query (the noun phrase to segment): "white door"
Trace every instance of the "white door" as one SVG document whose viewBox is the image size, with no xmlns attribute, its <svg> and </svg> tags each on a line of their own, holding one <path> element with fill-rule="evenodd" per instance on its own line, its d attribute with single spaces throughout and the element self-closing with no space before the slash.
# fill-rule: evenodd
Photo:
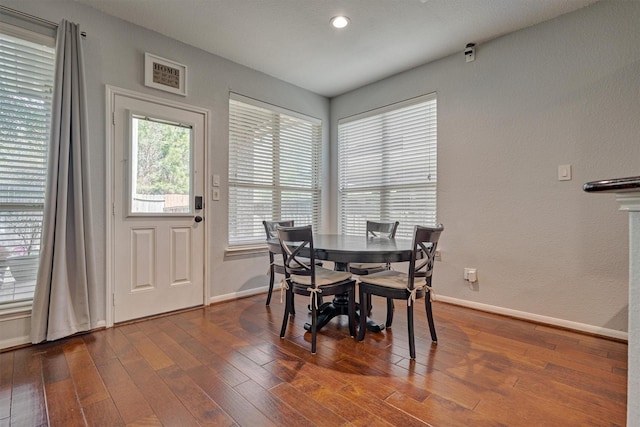
<svg viewBox="0 0 640 427">
<path fill-rule="evenodd" d="M 204 156 L 206 116 L 198 112 L 124 94 L 116 93 L 112 99 L 114 157 L 113 166 L 113 240 L 114 244 L 113 261 L 114 321 L 118 322 L 200 305 L 204 303 L 204 197 Z"/>
</svg>

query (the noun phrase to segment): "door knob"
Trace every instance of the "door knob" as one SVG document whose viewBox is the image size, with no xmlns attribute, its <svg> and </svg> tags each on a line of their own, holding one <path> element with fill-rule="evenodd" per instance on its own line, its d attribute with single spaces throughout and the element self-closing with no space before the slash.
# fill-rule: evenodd
<svg viewBox="0 0 640 427">
<path fill-rule="evenodd" d="M 203 217 L 198 215 L 197 217 L 196 215 L 194 219 L 196 223 L 199 223 L 203 221 Z"/>
</svg>

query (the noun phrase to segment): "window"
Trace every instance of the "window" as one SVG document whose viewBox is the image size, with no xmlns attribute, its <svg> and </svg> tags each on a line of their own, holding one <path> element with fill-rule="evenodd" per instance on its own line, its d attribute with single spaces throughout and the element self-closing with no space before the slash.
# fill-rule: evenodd
<svg viewBox="0 0 640 427">
<path fill-rule="evenodd" d="M 18 303 L 22 301 L 30 301 L 33 297 L 37 272 L 43 214 L 48 145 L 50 128 L 51 105 L 54 71 L 55 42 L 53 38 L 34 33 L 5 23 L 0 23 L 0 102 L 2 106 L 0 117 L 0 304 Z"/>
<path fill-rule="evenodd" d="M 320 191 L 321 121 L 232 93 L 230 98 L 229 135 L 229 243 L 233 245 L 264 242 L 265 236 L 262 220 L 294 220 L 297 225 L 313 225 L 316 230 L 319 225 Z"/>
<path fill-rule="evenodd" d="M 339 231 L 344 234 L 365 235 L 366 220 L 400 222 L 396 236 L 411 238 L 414 225 L 432 225 L 436 224 L 437 139 L 436 94 L 420 97 L 340 120 L 338 125 L 339 163 Z"/>
<path fill-rule="evenodd" d="M 183 214 L 193 214 L 192 195 L 192 126 L 168 122 L 158 119 L 131 114 L 130 120 L 131 126 L 131 168 L 129 181 L 131 185 L 129 196 L 129 213 L 133 215 L 139 214 L 146 215 L 151 214 L 160 215 Z"/>
</svg>

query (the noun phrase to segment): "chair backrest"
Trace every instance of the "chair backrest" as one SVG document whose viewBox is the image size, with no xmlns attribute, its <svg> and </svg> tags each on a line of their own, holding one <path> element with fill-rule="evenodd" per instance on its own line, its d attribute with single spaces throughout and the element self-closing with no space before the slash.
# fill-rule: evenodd
<svg viewBox="0 0 640 427">
<path fill-rule="evenodd" d="M 278 237 L 277 228 L 278 226 L 283 227 L 294 227 L 294 220 L 287 220 L 285 221 L 263 221 L 263 225 L 265 229 L 266 237 L 268 239 L 274 238 Z"/>
<path fill-rule="evenodd" d="M 290 279 L 291 275 L 302 276 L 310 276 L 312 285 L 315 289 L 315 258 L 313 242 L 313 234 L 311 225 L 296 227 L 278 227 L 277 231 L 282 252 L 286 279 Z"/>
<path fill-rule="evenodd" d="M 294 227 L 294 220 L 286 220 L 284 221 L 263 221 L 263 225 L 265 229 L 266 237 L 267 240 L 279 237 L 278 236 L 277 229 L 279 227 Z M 273 254 L 281 254 L 279 246 L 269 245 L 269 251 Z"/>
<path fill-rule="evenodd" d="M 445 227 L 440 223 L 435 227 L 415 226 L 414 230 L 413 245 L 413 251 L 409 266 L 409 288 L 414 289 L 414 281 L 416 277 L 424 277 L 427 285 L 430 286 L 435 262 L 435 258 L 438 242 L 441 234 Z"/>
<path fill-rule="evenodd" d="M 383 237 L 394 238 L 398 227 L 399 223 L 398 221 L 394 222 L 384 222 L 366 221 L 366 233 L 367 237 Z"/>
</svg>

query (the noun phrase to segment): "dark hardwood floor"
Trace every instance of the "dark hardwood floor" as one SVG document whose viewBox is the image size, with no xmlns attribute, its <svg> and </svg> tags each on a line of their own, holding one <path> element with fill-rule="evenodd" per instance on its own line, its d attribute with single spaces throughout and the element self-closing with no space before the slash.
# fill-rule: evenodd
<svg viewBox="0 0 640 427">
<path fill-rule="evenodd" d="M 265 295 L 247 298 L 113 328 L 49 343 L 0 353 L 0 426 L 189 426 L 194 425 L 238 426 L 625 426 L 626 410 L 627 344 L 436 302 L 434 308 L 439 343 L 431 345 L 422 300 L 417 304 L 417 360 L 409 361 L 406 333 L 406 308 L 398 302 L 393 328 L 379 334 L 368 333 L 363 344 L 350 339 L 345 319 L 334 319 L 318 335 L 318 354 L 310 355 L 308 337 L 303 328 L 307 315 L 303 298 L 297 299 L 298 314 L 288 327 L 286 340 L 278 338 L 283 308 L 276 293 L 269 309 L 264 306 Z M 374 318 L 383 321 L 385 303 L 374 297 Z"/>
</svg>

